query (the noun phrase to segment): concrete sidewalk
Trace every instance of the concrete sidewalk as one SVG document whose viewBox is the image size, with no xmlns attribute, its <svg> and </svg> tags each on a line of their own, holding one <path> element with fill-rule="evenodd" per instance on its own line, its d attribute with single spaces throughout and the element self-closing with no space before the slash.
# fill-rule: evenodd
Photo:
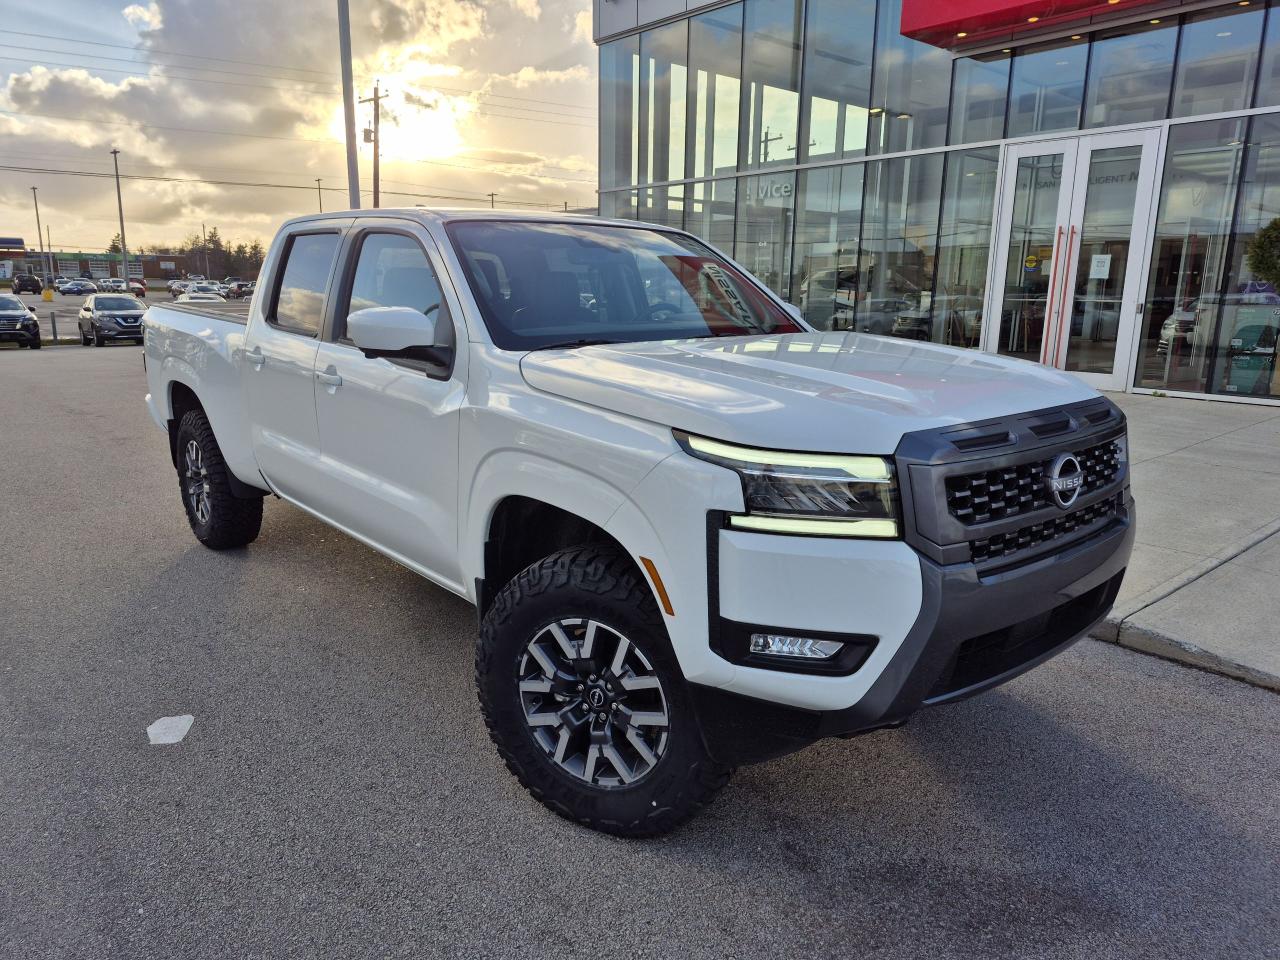
<svg viewBox="0 0 1280 960">
<path fill-rule="evenodd" d="M 1280 691 L 1280 407 L 1226 403 L 1125 394 L 1110 395 L 1129 417 L 1132 475 L 1138 514 L 1137 544 L 1128 573 L 1112 616 L 1094 636 Z"/>
</svg>

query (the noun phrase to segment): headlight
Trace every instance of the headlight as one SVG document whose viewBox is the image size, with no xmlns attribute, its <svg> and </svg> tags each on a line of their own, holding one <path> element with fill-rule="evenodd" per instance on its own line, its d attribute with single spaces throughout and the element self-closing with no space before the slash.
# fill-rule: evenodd
<svg viewBox="0 0 1280 960">
<path fill-rule="evenodd" d="M 675 438 L 685 451 L 695 457 L 730 468 L 740 475 L 747 514 L 730 516 L 730 527 L 771 533 L 884 539 L 899 537 L 898 508 L 898 489 L 891 460 L 882 457 L 769 451 L 734 445 L 675 431 Z"/>
</svg>

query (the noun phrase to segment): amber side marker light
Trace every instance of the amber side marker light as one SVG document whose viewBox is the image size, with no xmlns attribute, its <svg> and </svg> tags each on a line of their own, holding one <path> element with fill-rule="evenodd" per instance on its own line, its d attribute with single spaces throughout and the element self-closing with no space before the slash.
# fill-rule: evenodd
<svg viewBox="0 0 1280 960">
<path fill-rule="evenodd" d="M 658 595 L 662 607 L 667 616 L 674 616 L 674 611 L 668 593 L 653 561 L 646 557 L 640 557 L 641 562 L 649 576 Z"/>
</svg>

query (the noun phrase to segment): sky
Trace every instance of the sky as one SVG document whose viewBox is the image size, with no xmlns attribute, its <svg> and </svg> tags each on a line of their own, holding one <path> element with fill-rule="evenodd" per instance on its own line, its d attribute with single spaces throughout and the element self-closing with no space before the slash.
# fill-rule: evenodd
<svg viewBox="0 0 1280 960">
<path fill-rule="evenodd" d="M 100 251 L 118 231 L 111 149 L 118 149 L 129 248 L 179 242 L 205 224 L 231 242 L 269 241 L 281 220 L 318 209 L 317 177 L 325 210 L 348 208 L 335 0 L 62 0 L 43 9 L 17 0 L 0 0 L 5 27 L 0 44 L 0 234 L 37 243 L 32 186 L 38 187 L 41 221 L 51 228 L 53 249 Z M 370 97 L 376 80 L 387 95 L 382 107 L 382 206 L 488 206 L 493 191 L 498 206 L 594 207 L 596 179 L 596 60 L 590 36 L 590 0 L 350 0 L 356 96 Z M 362 206 L 371 206 L 372 147 L 360 143 Z M 372 122 L 372 105 L 357 105 L 357 132 Z M 98 175 L 56 174 L 50 169 Z"/>
</svg>

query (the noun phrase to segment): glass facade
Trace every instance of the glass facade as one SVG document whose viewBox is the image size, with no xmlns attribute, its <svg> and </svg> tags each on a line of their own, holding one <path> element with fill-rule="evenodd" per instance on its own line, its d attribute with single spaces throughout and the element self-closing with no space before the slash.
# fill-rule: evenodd
<svg viewBox="0 0 1280 960">
<path fill-rule="evenodd" d="M 1256 276 L 1250 266 L 1253 237 L 1280 217 L 1280 2 L 1247 1 L 1184 13 L 1174 5 L 1011 44 L 955 53 L 901 35 L 901 0 L 739 0 L 600 44 L 600 208 L 603 215 L 682 227 L 732 255 L 821 329 L 857 330 L 1005 353 L 1147 389 L 1280 399 L 1275 340 L 1280 321 L 1280 277 Z M 1007 158 L 1005 144 L 1042 140 L 1045 148 Z"/>
</svg>

